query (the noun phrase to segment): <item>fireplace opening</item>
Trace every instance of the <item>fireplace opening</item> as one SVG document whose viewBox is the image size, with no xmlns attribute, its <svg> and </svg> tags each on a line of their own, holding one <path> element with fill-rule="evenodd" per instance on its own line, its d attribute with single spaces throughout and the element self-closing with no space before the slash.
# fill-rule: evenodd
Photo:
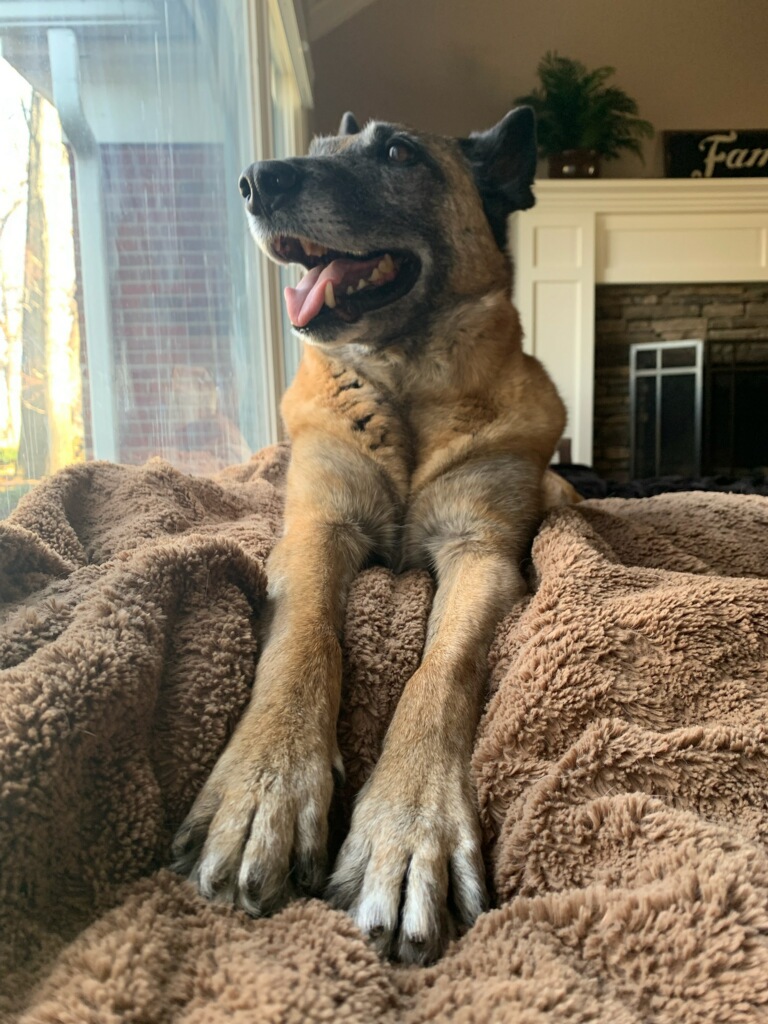
<svg viewBox="0 0 768 1024">
<path fill-rule="evenodd" d="M 602 477 L 620 481 L 661 476 L 716 476 L 737 478 L 768 471 L 768 284 L 700 285 L 598 286 L 596 297 L 595 401 L 594 406 L 594 467 Z"/>
<path fill-rule="evenodd" d="M 704 426 L 707 440 L 704 456 L 704 470 L 711 475 L 743 476 L 758 469 L 768 470 L 768 342 L 737 341 L 711 343 L 708 350 L 707 387 L 704 407 L 705 417 Z"/>
</svg>

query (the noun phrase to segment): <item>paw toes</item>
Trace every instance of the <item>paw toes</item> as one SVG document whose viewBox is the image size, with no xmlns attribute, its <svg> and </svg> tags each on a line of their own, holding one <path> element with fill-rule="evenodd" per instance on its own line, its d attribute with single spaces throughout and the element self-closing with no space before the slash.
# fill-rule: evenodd
<svg viewBox="0 0 768 1024">
<path fill-rule="evenodd" d="M 252 916 L 269 915 L 279 910 L 296 894 L 291 882 L 289 866 L 287 861 L 268 861 L 264 859 L 253 860 L 244 858 L 239 874 L 237 887 L 238 893 L 238 904 Z"/>
<path fill-rule="evenodd" d="M 368 850 L 364 845 L 355 841 L 353 836 L 349 836 L 341 848 L 334 871 L 326 888 L 325 895 L 327 901 L 336 909 L 350 911 L 358 899 L 364 881 L 368 857 Z"/>
<path fill-rule="evenodd" d="M 260 874 L 244 883 L 240 880 L 237 889 L 235 903 L 252 917 L 268 916 L 280 910 L 298 894 L 286 877 L 284 884 L 276 885 L 271 883 L 265 884 L 264 876 Z"/>
<path fill-rule="evenodd" d="M 397 933 L 400 891 L 399 883 L 394 891 L 388 892 L 383 886 L 376 891 L 363 892 L 354 915 L 355 921 L 363 934 L 381 955 L 390 956 L 394 938 Z"/>
<path fill-rule="evenodd" d="M 332 905 L 350 913 L 363 934 L 378 953 L 408 964 L 425 965 L 438 959 L 449 942 L 459 934 L 460 926 L 470 926 L 487 906 L 484 869 L 479 843 L 468 840 L 452 853 L 437 842 L 415 843 L 410 858 L 404 851 L 411 845 L 403 841 L 397 849 L 378 847 L 373 837 L 367 841 L 351 834 L 341 852 L 325 896 Z"/>
<path fill-rule="evenodd" d="M 208 899 L 220 901 L 232 901 L 235 891 L 235 877 L 237 858 L 237 851 L 228 851 L 217 848 L 212 844 L 206 844 L 203 855 L 192 876 L 197 883 L 200 893 Z"/>
<path fill-rule="evenodd" d="M 489 903 L 485 880 L 485 869 L 479 844 L 473 843 L 458 848 L 452 856 L 450 863 L 451 894 L 456 914 L 461 922 L 468 927 L 472 925 L 480 914 L 487 910 Z"/>
<path fill-rule="evenodd" d="M 197 863 L 205 841 L 208 827 L 208 822 L 186 820 L 181 826 L 174 837 L 171 847 L 171 870 L 182 875 L 189 875 Z"/>
<path fill-rule="evenodd" d="M 330 765 L 311 771 L 305 767 L 295 775 L 263 770 L 259 764 L 250 761 L 234 771 L 233 764 L 222 759 L 194 804 L 171 844 L 172 869 L 189 877 L 204 898 L 236 904 L 254 917 L 276 912 L 297 895 L 319 893 L 326 879 L 328 814 L 332 784 Z"/>
<path fill-rule="evenodd" d="M 406 963 L 427 963 L 439 956 L 442 946 L 442 939 L 447 930 L 448 869 L 445 856 L 438 846 L 428 846 L 419 850 L 413 857 L 409 865 L 406 893 L 401 915 L 401 922 L 397 956 Z"/>
<path fill-rule="evenodd" d="M 377 925 L 363 933 L 366 939 L 379 956 L 383 958 L 391 958 L 393 950 L 394 931 L 382 925 Z"/>
<path fill-rule="evenodd" d="M 316 804 L 307 804 L 299 812 L 296 823 L 292 875 L 299 892 L 310 895 L 320 894 L 324 886 L 327 872 L 327 855 L 328 829 L 327 814 Z"/>
<path fill-rule="evenodd" d="M 235 901 L 235 905 L 242 910 L 252 918 L 258 918 L 265 916 L 262 903 L 259 897 L 258 891 L 253 892 L 246 890 L 238 889 Z"/>
</svg>

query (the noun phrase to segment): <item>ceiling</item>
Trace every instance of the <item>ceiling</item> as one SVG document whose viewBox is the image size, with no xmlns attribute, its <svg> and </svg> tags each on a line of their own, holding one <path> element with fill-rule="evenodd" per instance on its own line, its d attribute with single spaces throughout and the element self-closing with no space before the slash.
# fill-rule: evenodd
<svg viewBox="0 0 768 1024">
<path fill-rule="evenodd" d="M 304 0 L 310 43 L 318 40 L 348 20 L 376 0 Z"/>
</svg>

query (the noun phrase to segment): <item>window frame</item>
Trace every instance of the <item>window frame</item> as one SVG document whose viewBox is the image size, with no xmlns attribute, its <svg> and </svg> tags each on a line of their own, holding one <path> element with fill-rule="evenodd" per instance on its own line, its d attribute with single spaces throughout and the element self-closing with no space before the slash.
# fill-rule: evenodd
<svg viewBox="0 0 768 1024">
<path fill-rule="evenodd" d="M 276 156 L 271 84 L 272 62 L 276 59 L 283 74 L 293 81 L 291 102 L 284 114 L 283 129 L 294 153 L 303 153 L 307 143 L 307 111 L 312 105 L 311 83 L 312 73 L 295 0 L 250 0 L 248 5 L 251 65 L 251 106 L 253 113 L 254 160 L 272 159 Z M 262 336 L 265 340 L 265 359 L 268 401 L 267 422 L 274 441 L 286 439 L 279 408 L 281 397 L 288 383 L 286 379 L 286 346 L 292 339 L 285 337 L 282 310 L 280 270 L 272 261 L 260 256 L 257 261 L 261 292 L 266 298 L 261 310 L 260 324 Z"/>
</svg>

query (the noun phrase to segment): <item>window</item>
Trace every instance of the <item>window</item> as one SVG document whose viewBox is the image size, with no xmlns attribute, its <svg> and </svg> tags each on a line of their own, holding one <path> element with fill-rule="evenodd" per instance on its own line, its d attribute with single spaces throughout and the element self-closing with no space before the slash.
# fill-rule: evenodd
<svg viewBox="0 0 768 1024">
<path fill-rule="evenodd" d="M 157 455 L 188 472 L 208 473 L 243 460 L 278 434 L 277 401 L 297 358 L 295 343 L 284 327 L 277 268 L 265 265 L 248 234 L 237 183 L 241 170 L 258 156 L 287 155 L 302 148 L 302 109 L 311 103 L 299 31 L 284 0 L 0 0 L 0 113 L 5 151 L 0 167 L 0 514 L 6 513 L 35 481 L 71 462 L 98 457 L 137 464 Z"/>
</svg>

